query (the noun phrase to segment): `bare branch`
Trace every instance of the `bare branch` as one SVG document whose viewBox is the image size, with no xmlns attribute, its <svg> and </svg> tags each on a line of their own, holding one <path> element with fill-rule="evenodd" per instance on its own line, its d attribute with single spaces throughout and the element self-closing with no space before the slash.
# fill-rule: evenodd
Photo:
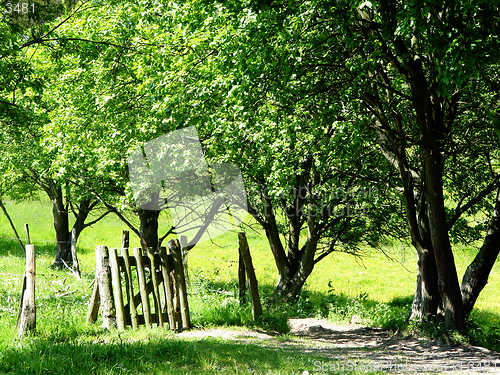
<svg viewBox="0 0 500 375">
<path fill-rule="evenodd" d="M 107 211 L 101 215 L 96 219 L 92 221 L 85 224 L 84 224 L 83 228 L 86 228 L 91 226 L 99 221 L 113 211 L 109 210 Z"/>
</svg>

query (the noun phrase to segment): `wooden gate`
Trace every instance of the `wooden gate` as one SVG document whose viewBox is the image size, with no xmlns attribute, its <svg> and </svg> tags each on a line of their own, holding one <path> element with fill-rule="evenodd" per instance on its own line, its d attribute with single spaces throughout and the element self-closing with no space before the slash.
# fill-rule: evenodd
<svg viewBox="0 0 500 375">
<path fill-rule="evenodd" d="M 87 323 L 96 323 L 99 307 L 101 307 L 101 314 L 103 321 L 103 327 L 110 328 L 117 326 L 119 330 L 124 330 L 128 324 L 135 330 L 140 324 L 150 328 L 154 324 L 161 326 L 168 324 L 170 328 L 179 331 L 190 328 L 190 322 L 187 292 L 180 245 L 178 240 L 171 240 L 169 244 L 169 252 L 166 247 L 161 247 L 154 253 L 150 247 L 145 255 L 142 248 L 134 248 L 131 256 L 127 246 L 121 247 L 121 255 L 118 255 L 116 247 L 109 249 L 105 246 L 97 246 L 96 251 L 96 278 L 87 316 Z M 121 243 L 128 244 L 128 238 Z M 124 287 L 125 293 L 121 292 Z"/>
</svg>

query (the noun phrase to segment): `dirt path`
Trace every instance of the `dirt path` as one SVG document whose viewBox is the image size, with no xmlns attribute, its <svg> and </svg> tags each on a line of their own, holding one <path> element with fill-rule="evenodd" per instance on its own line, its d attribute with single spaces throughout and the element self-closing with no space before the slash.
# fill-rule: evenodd
<svg viewBox="0 0 500 375">
<path fill-rule="evenodd" d="M 303 353 L 309 353 L 325 357 L 325 361 L 316 361 L 308 372 L 312 374 L 321 372 L 348 371 L 356 368 L 362 372 L 372 370 L 380 370 L 392 374 L 424 373 L 465 374 L 500 373 L 500 353 L 473 346 L 451 346 L 435 342 L 429 342 L 415 338 L 407 339 L 396 339 L 390 336 L 386 330 L 366 327 L 354 324 L 350 325 L 337 325 L 325 320 L 311 319 L 292 319 L 288 322 L 291 328 L 289 339 L 276 341 L 276 337 L 265 333 L 251 330 L 217 329 L 184 332 L 178 335 L 185 337 L 219 337 L 230 339 L 258 342 L 264 345 L 268 342 L 290 350 L 299 350 Z"/>
</svg>

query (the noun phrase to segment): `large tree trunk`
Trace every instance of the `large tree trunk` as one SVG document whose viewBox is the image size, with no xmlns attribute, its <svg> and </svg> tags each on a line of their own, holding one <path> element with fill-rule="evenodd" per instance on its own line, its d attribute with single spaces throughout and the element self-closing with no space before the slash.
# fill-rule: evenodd
<svg viewBox="0 0 500 375">
<path fill-rule="evenodd" d="M 309 242 L 302 248 L 302 255 L 300 259 L 289 263 L 286 274 L 284 275 L 280 275 L 279 280 L 273 292 L 273 294 L 270 298 L 271 303 L 278 301 L 295 302 L 298 298 L 303 287 L 307 279 L 314 269 L 314 256 L 316 249 L 316 244 Z M 296 270 L 293 273 L 291 270 L 292 268 Z M 313 257 L 309 256 L 312 252 Z"/>
<path fill-rule="evenodd" d="M 500 188 L 497 193 L 495 207 L 486 237 L 481 248 L 473 261 L 468 267 L 463 277 L 461 287 L 461 292 L 465 315 L 469 316 L 476 301 L 480 293 L 485 286 L 492 268 L 497 258 L 500 251 Z"/>
<path fill-rule="evenodd" d="M 409 319 L 424 320 L 436 315 L 441 302 L 438 286 L 437 270 L 434 255 L 432 251 L 427 250 L 423 252 L 417 252 L 418 260 L 417 285 L 412 305 L 412 307 Z"/>
<path fill-rule="evenodd" d="M 448 329 L 456 329 L 460 331 L 465 330 L 465 316 L 455 263 L 448 232 L 446 219 L 442 186 L 442 156 L 437 147 L 423 148 L 424 170 L 424 181 L 425 185 L 424 194 L 428 207 L 427 211 L 428 215 L 431 244 L 433 249 L 436 262 L 438 279 L 438 285 L 443 304 L 445 319 L 445 324 Z"/>
<path fill-rule="evenodd" d="M 158 235 L 158 218 L 161 211 L 145 210 L 139 208 L 138 213 L 140 224 L 140 233 L 141 245 L 144 251 L 147 251 L 147 248 L 151 247 L 155 250 L 157 249 L 159 240 Z"/>
<path fill-rule="evenodd" d="M 416 247 L 417 253 L 417 284 L 409 320 L 415 319 L 421 321 L 436 315 L 441 304 L 441 299 L 438 286 L 437 270 L 434 253 L 432 249 L 427 212 L 427 206 L 424 198 L 420 191 L 415 191 L 414 195 L 415 199 L 418 229 L 422 243 L 424 244 L 423 249 L 418 246 Z"/>
</svg>

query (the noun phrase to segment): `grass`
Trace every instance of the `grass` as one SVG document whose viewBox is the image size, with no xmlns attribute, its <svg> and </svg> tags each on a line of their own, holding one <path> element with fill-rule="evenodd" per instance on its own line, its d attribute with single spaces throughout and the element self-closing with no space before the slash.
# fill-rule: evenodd
<svg viewBox="0 0 500 375">
<path fill-rule="evenodd" d="M 316 356 L 291 352 L 268 345 L 211 339 L 181 339 L 165 329 L 154 328 L 119 333 L 103 331 L 98 325 L 86 326 L 85 320 L 95 269 L 94 248 L 98 245 L 119 246 L 124 225 L 112 215 L 82 233 L 77 247 L 83 280 L 77 281 L 65 271 L 54 271 L 49 268 L 55 256 L 55 244 L 50 201 L 16 203 L 8 202 L 7 207 L 20 233 L 24 233 L 22 224 L 29 223 L 31 237 L 37 252 L 37 335 L 20 341 L 16 339 L 15 327 L 25 258 L 4 217 L 0 218 L 0 373 L 73 373 L 77 374 L 126 373 L 184 374 L 189 373 L 260 373 L 279 374 L 302 373 L 302 369 L 311 369 Z M 191 318 L 195 327 L 244 326 L 284 333 L 288 331 L 287 320 L 291 317 L 316 317 L 346 323 L 356 314 L 365 324 L 393 329 L 426 331 L 430 336 L 439 334 L 439 323 L 428 327 L 407 326 L 405 322 L 411 303 L 415 280 L 415 255 L 409 246 L 389 245 L 385 250 L 394 260 L 376 251 L 368 251 L 361 260 L 342 253 L 334 253 L 316 266 L 296 304 L 282 304 L 274 308 L 266 307 L 262 319 L 253 322 L 249 305 L 239 306 L 237 285 L 237 235 L 228 232 L 213 243 L 205 242 L 192 249 L 188 258 Z M 500 286 L 500 268 L 496 265 L 471 317 L 469 335 L 455 339 L 500 350 L 499 314 L 500 300 L 495 293 Z M 277 280 L 277 272 L 264 235 L 249 231 L 247 235 L 263 302 L 269 296 Z M 475 253 L 465 246 L 455 252 L 459 273 L 463 273 Z M 131 234 L 131 247 L 139 245 L 138 239 Z M 159 230 L 167 230 L 168 224 L 163 220 Z"/>
</svg>

